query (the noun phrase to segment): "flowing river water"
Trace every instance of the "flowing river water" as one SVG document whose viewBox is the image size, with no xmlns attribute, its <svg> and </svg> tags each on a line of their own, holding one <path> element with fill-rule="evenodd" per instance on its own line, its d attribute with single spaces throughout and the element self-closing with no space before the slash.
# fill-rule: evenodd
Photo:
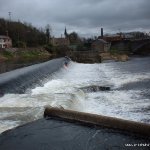
<svg viewBox="0 0 150 150">
<path fill-rule="evenodd" d="M 129 61 L 125 62 L 106 62 L 99 64 L 86 64 L 71 62 L 69 66 L 58 71 L 54 73 L 45 80 L 43 81 L 45 86 L 38 86 L 24 94 L 6 94 L 0 98 L 0 133 L 4 131 L 23 124 L 40 118 L 43 116 L 44 109 L 46 105 L 79 111 L 92 113 L 121 118 L 141 122 L 150 123 L 150 60 L 149 56 L 144 58 L 133 58 Z M 110 91 L 100 91 L 86 90 L 86 88 L 92 86 L 103 86 L 110 87 Z"/>
</svg>

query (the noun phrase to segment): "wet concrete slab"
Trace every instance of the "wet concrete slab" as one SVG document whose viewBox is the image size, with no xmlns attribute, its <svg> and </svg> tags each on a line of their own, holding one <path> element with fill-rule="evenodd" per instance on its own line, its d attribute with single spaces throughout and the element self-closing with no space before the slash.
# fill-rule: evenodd
<svg viewBox="0 0 150 150">
<path fill-rule="evenodd" d="M 48 117 L 50 118 L 44 118 L 27 124 L 8 131 L 3 132 L 0 136 L 0 150 L 104 150 L 126 150 L 135 149 L 148 150 L 150 147 L 150 145 L 145 146 L 141 146 L 138 144 L 150 144 L 150 138 L 148 137 L 142 136 L 135 134 L 118 130 L 111 129 L 88 125 L 85 126 L 85 124 L 72 122 L 56 118 Z M 126 144 L 132 144 L 132 146 L 126 146 Z"/>
</svg>

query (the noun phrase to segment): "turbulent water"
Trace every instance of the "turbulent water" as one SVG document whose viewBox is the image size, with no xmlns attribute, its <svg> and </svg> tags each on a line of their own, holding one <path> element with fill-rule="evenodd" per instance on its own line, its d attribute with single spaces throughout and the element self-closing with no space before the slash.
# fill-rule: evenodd
<svg viewBox="0 0 150 150">
<path fill-rule="evenodd" d="M 7 94 L 0 98 L 0 133 L 6 130 L 42 117 L 44 109 L 44 107 L 48 105 L 56 107 L 62 107 L 66 109 L 70 109 L 80 111 L 98 114 L 116 117 L 131 120 L 148 123 L 150 123 L 150 58 L 148 57 L 146 58 L 133 58 L 127 62 L 109 62 L 98 64 L 83 64 L 72 62 L 68 68 L 64 68 L 50 76 L 44 83 L 44 87 L 37 87 L 29 92 L 25 94 Z M 95 91 L 97 92 L 89 91 L 86 92 L 82 89 L 90 86 L 106 86 L 111 88 L 110 91 Z"/>
</svg>

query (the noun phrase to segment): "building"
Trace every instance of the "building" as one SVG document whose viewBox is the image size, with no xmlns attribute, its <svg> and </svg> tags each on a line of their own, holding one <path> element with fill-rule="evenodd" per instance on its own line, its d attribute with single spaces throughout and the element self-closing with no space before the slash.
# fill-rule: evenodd
<svg viewBox="0 0 150 150">
<path fill-rule="evenodd" d="M 113 35 L 105 35 L 103 39 L 108 42 L 121 41 L 125 38 L 121 35 L 115 34 Z"/>
<path fill-rule="evenodd" d="M 60 38 L 55 38 L 54 36 L 51 40 L 51 44 L 54 46 L 69 46 L 70 44 L 70 39 L 69 41 L 67 30 L 65 26 L 64 37 L 62 37 L 62 34 Z"/>
<path fill-rule="evenodd" d="M 69 46 L 70 43 L 68 38 L 62 38 L 64 37 L 58 38 L 54 38 L 54 36 L 51 40 L 51 44 L 54 46 Z"/>
<path fill-rule="evenodd" d="M 98 39 L 94 41 L 91 45 L 92 50 L 100 52 L 105 52 L 109 51 L 110 47 L 110 43 L 109 43 L 102 39 Z"/>
<path fill-rule="evenodd" d="M 124 33 L 123 36 L 124 36 L 124 40 L 130 40 L 135 39 L 135 38 L 134 34 L 126 33 Z"/>
<path fill-rule="evenodd" d="M 11 48 L 12 46 L 12 41 L 10 37 L 6 36 L 0 35 L 0 48 Z"/>
</svg>

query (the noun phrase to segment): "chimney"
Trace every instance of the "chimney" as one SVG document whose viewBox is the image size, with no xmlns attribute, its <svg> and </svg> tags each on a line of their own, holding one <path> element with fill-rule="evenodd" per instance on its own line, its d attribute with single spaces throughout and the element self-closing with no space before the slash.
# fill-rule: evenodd
<svg viewBox="0 0 150 150">
<path fill-rule="evenodd" d="M 103 28 L 101 28 L 101 37 L 103 40 Z"/>
<path fill-rule="evenodd" d="M 6 36 L 8 36 L 8 31 L 6 29 Z"/>
</svg>

